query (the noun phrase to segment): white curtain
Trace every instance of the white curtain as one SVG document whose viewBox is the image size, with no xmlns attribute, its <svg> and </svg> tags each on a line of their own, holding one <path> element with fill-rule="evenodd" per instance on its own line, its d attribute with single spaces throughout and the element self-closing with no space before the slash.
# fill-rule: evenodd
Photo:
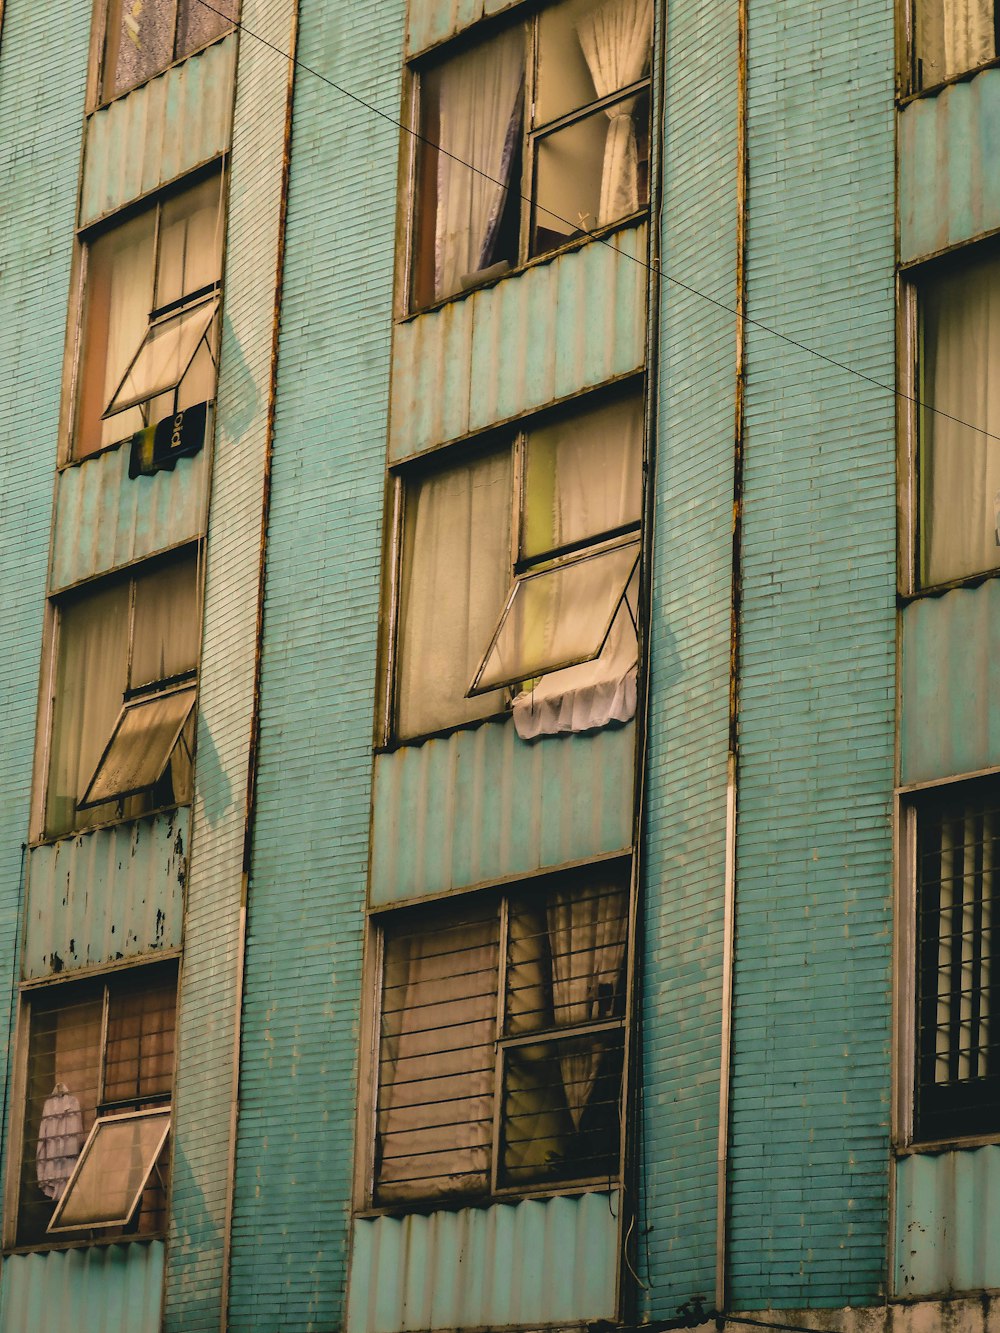
<svg viewBox="0 0 1000 1333">
<path fill-rule="evenodd" d="M 921 532 L 922 576 L 925 583 L 944 582 L 1000 566 L 1000 441 L 984 433 L 1000 437 L 1000 282 L 1000 261 L 994 258 L 955 270 L 925 285 L 920 294 L 923 349 L 921 400 L 936 411 L 921 412 Z"/>
<path fill-rule="evenodd" d="M 440 120 L 435 241 L 435 295 L 442 298 L 459 290 L 462 278 L 488 265 L 490 244 L 503 209 L 520 116 L 524 71 L 524 33 L 518 25 L 497 38 L 449 62 L 440 72 Z"/>
<path fill-rule="evenodd" d="M 198 560 L 193 556 L 172 563 L 136 580 L 132 656 L 129 685 L 134 689 L 195 670 L 197 664 L 200 636 Z"/>
<path fill-rule="evenodd" d="M 378 1107 L 379 1159 L 376 1186 L 378 1199 L 386 1201 L 468 1194 L 488 1190 L 492 1136 L 498 966 L 498 925 L 496 916 L 387 939 L 385 951 Z"/>
<path fill-rule="evenodd" d="M 430 475 L 411 484 L 406 497 L 403 571 L 401 577 L 397 671 L 397 733 L 402 736 L 416 736 L 488 715 L 503 708 L 503 696 L 498 691 L 466 700 L 465 693 L 496 624 L 509 585 L 512 478 L 511 453 L 507 450 Z"/>
<path fill-rule="evenodd" d="M 624 961 L 626 925 L 626 892 L 612 885 L 593 886 L 583 891 L 566 890 L 553 892 L 546 907 L 552 970 L 553 1019 L 557 1025 L 567 1027 L 612 1016 L 612 999 Z M 605 1044 L 597 1041 L 560 1056 L 560 1068 L 569 1112 L 577 1131 L 596 1082 Z"/>
<path fill-rule="evenodd" d="M 922 64 L 922 83 L 925 87 L 977 67 L 995 57 L 994 0 L 918 0 L 916 23 L 918 55 Z"/>
<path fill-rule="evenodd" d="M 609 0 L 582 19 L 577 26 L 578 37 L 599 97 L 607 96 L 639 79 L 644 73 L 650 52 L 652 29 L 652 7 L 648 0 Z M 637 142 L 633 120 L 634 99 L 627 99 L 607 109 L 609 124 L 603 164 L 598 225 L 604 225 L 635 211 L 639 206 Z"/>
</svg>

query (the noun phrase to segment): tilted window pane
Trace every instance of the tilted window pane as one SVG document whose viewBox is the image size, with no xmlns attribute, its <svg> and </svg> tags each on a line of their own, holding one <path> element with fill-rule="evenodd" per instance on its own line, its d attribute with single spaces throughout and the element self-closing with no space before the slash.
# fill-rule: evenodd
<svg viewBox="0 0 1000 1333">
<path fill-rule="evenodd" d="M 85 278 L 86 290 L 78 380 L 73 455 L 79 459 L 128 436 L 143 425 L 139 411 L 130 411 L 110 420 L 102 420 L 103 410 L 122 379 L 146 331 L 153 298 L 156 209 L 151 209 L 101 235 L 88 246 Z"/>
<path fill-rule="evenodd" d="M 130 585 L 123 580 L 101 590 L 68 600 L 60 606 L 58 629 L 58 661 L 55 680 L 45 813 L 45 834 L 51 837 L 113 818 L 114 806 L 77 811 L 77 801 L 90 779 L 113 730 L 127 685 Z"/>
<path fill-rule="evenodd" d="M 108 8 L 103 90 L 105 99 L 118 95 L 168 66 L 173 61 L 175 14 L 175 0 L 109 0 Z"/>
<path fill-rule="evenodd" d="M 508 449 L 411 481 L 406 489 L 396 677 L 398 737 L 415 736 L 489 715 L 503 708 L 503 696 L 494 694 L 471 700 L 464 698 L 468 683 L 494 627 L 508 588 L 511 550 L 512 460 Z"/>
<path fill-rule="evenodd" d="M 95 1227 L 122 1227 L 130 1221 L 138 1205 L 147 1180 L 163 1147 L 170 1122 L 170 1110 L 157 1110 L 128 1116 L 103 1118 L 97 1121 L 83 1152 L 75 1174 L 64 1193 L 49 1225 L 49 1232 Z"/>
<path fill-rule="evenodd" d="M 176 978 L 170 977 L 159 984 L 138 990 L 129 989 L 113 990 L 109 996 L 108 1019 L 105 1053 L 103 1099 L 105 1105 L 154 1096 L 170 1097 L 174 1058 Z"/>
<path fill-rule="evenodd" d="M 563 563 L 517 580 L 501 615 L 496 633 L 469 688 L 478 691 L 515 683 L 598 657 L 638 561 L 639 542 L 631 542 Z"/>
<path fill-rule="evenodd" d="M 179 59 L 206 44 L 226 31 L 238 19 L 239 9 L 238 0 L 210 0 L 210 7 L 199 0 L 178 0 L 176 54 Z"/>
<path fill-rule="evenodd" d="M 620 1028 L 504 1049 L 503 1150 L 500 1184 L 507 1187 L 564 1183 L 576 1180 L 614 1179 L 619 1175 L 624 1031 Z"/>
<path fill-rule="evenodd" d="M 534 124 L 539 127 L 627 86 L 649 74 L 653 15 L 650 0 L 570 0 L 543 10 L 538 20 L 538 61 Z"/>
<path fill-rule="evenodd" d="M 115 799 L 153 787 L 162 776 L 194 703 L 196 689 L 192 687 L 149 699 L 139 699 L 129 702 L 122 710 L 106 750 L 80 802 L 83 807 Z"/>
<path fill-rule="evenodd" d="M 433 253 L 433 297 L 442 298 L 460 290 L 465 281 L 502 260 L 516 260 L 517 231 L 503 227 L 511 187 L 518 193 L 514 170 L 520 152 L 524 86 L 525 30 L 518 25 L 423 76 L 421 83 L 421 131 L 425 141 L 438 144 L 440 151 L 424 153 L 419 201 L 423 214 L 418 231 L 419 246 L 425 256 Z M 427 225 L 432 214 L 433 228 Z"/>
<path fill-rule="evenodd" d="M 917 807 L 917 947 L 918 951 L 916 1133 L 926 1139 L 991 1133 L 1000 1128 L 1000 1024 L 993 1023 L 994 996 L 1000 993 L 1000 953 L 996 938 L 1000 920 L 1000 783 L 989 780 L 929 794 Z"/>
<path fill-rule="evenodd" d="M 648 204 L 648 94 L 644 93 L 627 98 L 535 141 L 534 220 L 531 253 L 536 255 L 633 213 Z"/>
<path fill-rule="evenodd" d="M 972 69 L 995 58 L 994 0 L 916 0 L 914 15 L 918 86 L 929 87 L 953 76 Z"/>
<path fill-rule="evenodd" d="M 58 992 L 58 1004 L 39 998 L 31 1006 L 26 1097 L 17 1238 L 19 1244 L 32 1244 L 43 1237 L 56 1201 L 61 1197 L 94 1121 L 99 1091 L 100 1049 L 103 1006 L 101 988 L 92 986 L 74 990 L 75 999 L 66 1002 L 64 989 Z"/>
<path fill-rule="evenodd" d="M 191 364 L 202 340 L 208 334 L 218 306 L 217 300 L 213 299 L 184 310 L 150 326 L 128 369 L 127 373 L 108 404 L 106 414 L 115 414 L 177 387 Z"/>
<path fill-rule="evenodd" d="M 489 1185 L 492 1133 L 499 938 L 496 909 L 387 930 L 385 940 L 377 1114 L 376 1202 L 450 1197 L 487 1192 Z"/>
<path fill-rule="evenodd" d="M 643 415 L 642 399 L 637 395 L 531 431 L 526 440 L 523 524 L 521 558 L 528 559 L 569 544 L 596 538 L 601 534 L 641 520 Z"/>
<path fill-rule="evenodd" d="M 921 384 L 918 396 L 927 409 L 920 412 L 920 529 L 921 581 L 926 585 L 949 581 L 1000 566 L 1000 444 L 983 432 L 1000 435 L 1000 311 L 1000 256 L 995 253 L 958 266 L 949 265 L 923 280 L 918 290 L 921 332 Z"/>
<path fill-rule="evenodd" d="M 542 897 L 529 893 L 510 900 L 505 1031 L 508 1036 L 554 1027 L 569 1027 L 621 1017 L 624 1011 L 624 972 L 627 926 L 627 891 L 612 878 L 552 889 Z"/>
<path fill-rule="evenodd" d="M 129 687 L 135 689 L 196 670 L 200 639 L 200 577 L 198 561 L 193 555 L 136 578 L 132 654 Z"/>
<path fill-rule="evenodd" d="M 161 212 L 155 300 L 155 308 L 161 308 L 220 280 L 224 218 L 222 204 L 223 180 L 221 173 L 216 173 L 198 185 L 164 201 Z"/>
</svg>

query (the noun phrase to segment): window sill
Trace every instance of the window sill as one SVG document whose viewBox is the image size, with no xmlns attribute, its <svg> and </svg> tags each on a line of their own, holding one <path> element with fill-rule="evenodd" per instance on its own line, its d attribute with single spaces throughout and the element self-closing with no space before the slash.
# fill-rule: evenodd
<svg viewBox="0 0 1000 1333">
<path fill-rule="evenodd" d="M 448 1199 L 432 1199 L 380 1206 L 363 1206 L 354 1209 L 353 1215 L 356 1220 L 374 1220 L 381 1217 L 403 1217 L 415 1215 L 425 1216 L 440 1212 L 455 1212 L 470 1209 L 483 1209 L 504 1204 L 513 1204 L 526 1199 L 542 1200 L 552 1198 L 577 1196 L 594 1193 L 607 1193 L 620 1188 L 620 1179 L 603 1177 L 563 1185 L 546 1187 L 498 1189 L 495 1193 Z"/>
<path fill-rule="evenodd" d="M 947 89 L 959 83 L 967 82 L 983 71 L 1000 67 L 1000 57 L 956 74 L 935 84 L 915 90 L 896 98 L 897 107 L 903 109 L 914 102 L 935 97 Z"/>
<path fill-rule="evenodd" d="M 489 289 L 533 269 L 547 264 L 564 255 L 575 252 L 595 242 L 607 244 L 612 236 L 641 226 L 649 217 L 648 206 L 639 211 L 606 226 L 573 238 L 562 245 L 513 265 L 501 274 L 470 287 L 410 311 L 397 319 L 397 323 L 406 324 Z"/>
<path fill-rule="evenodd" d="M 1000 1146 L 1000 1129 L 996 1133 L 989 1135 L 971 1135 L 967 1137 L 952 1137 L 947 1139 L 922 1141 L 895 1145 L 892 1150 L 894 1158 L 898 1160 L 904 1158 L 925 1155 L 940 1155 L 947 1152 L 962 1151 L 969 1151 L 987 1146 Z"/>
<path fill-rule="evenodd" d="M 211 47 L 224 41 L 236 31 L 240 24 L 235 23 L 227 31 L 180 57 L 139 82 L 107 98 L 103 98 L 89 108 L 86 114 L 88 120 L 99 112 L 126 98 L 138 90 L 147 86 Z"/>
<path fill-rule="evenodd" d="M 404 749 L 417 748 L 431 740 L 444 739 L 461 732 L 474 731 L 487 724 L 501 722 L 513 718 L 509 707 L 501 711 L 463 723 L 459 723 L 430 732 L 412 736 L 396 738 L 383 744 L 376 744 L 372 749 L 375 755 L 391 753 Z"/>
<path fill-rule="evenodd" d="M 191 808 L 192 802 L 185 802 L 153 808 L 135 816 L 110 820 L 59 834 L 30 840 L 28 846 L 30 852 L 37 848 L 78 839 L 95 832 L 147 820 L 160 815 Z"/>
<path fill-rule="evenodd" d="M 166 1230 L 133 1235 L 119 1233 L 113 1236 L 90 1239 L 57 1241 L 51 1240 L 29 1244 L 5 1246 L 1 1252 L 4 1258 L 16 1255 L 40 1254 L 52 1251 L 61 1251 L 100 1248 L 138 1244 L 148 1244 L 155 1241 L 166 1241 Z"/>
<path fill-rule="evenodd" d="M 939 597 L 951 591 L 959 589 L 973 589 L 1000 576 L 1000 565 L 989 570 L 964 576 L 945 582 L 917 587 L 910 591 L 900 591 L 897 596 L 898 603 L 903 606 L 915 601 L 931 597 Z"/>
</svg>

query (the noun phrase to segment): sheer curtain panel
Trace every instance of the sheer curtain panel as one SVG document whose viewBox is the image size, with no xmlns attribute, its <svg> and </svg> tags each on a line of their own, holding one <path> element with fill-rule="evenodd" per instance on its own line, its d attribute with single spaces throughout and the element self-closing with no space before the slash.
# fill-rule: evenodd
<svg viewBox="0 0 1000 1333">
<path fill-rule="evenodd" d="M 917 0 L 915 18 L 917 53 L 920 64 L 920 85 L 927 87 L 977 67 L 994 58 L 996 54 L 994 16 L 994 0 Z"/>
</svg>

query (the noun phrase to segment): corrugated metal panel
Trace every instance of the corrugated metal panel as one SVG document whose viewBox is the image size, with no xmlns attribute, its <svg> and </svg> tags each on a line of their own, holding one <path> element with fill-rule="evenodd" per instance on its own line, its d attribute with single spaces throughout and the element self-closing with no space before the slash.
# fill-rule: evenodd
<svg viewBox="0 0 1000 1333">
<path fill-rule="evenodd" d="M 115 1333 L 159 1333 L 164 1253 L 163 1242 L 147 1242 L 9 1256 L 3 1260 L 0 1288 L 0 1333 Z"/>
<path fill-rule="evenodd" d="M 388 457 L 392 461 L 536 409 L 641 368 L 644 364 L 647 226 L 643 224 L 615 235 L 612 245 L 590 244 L 397 326 L 394 344 Z"/>
<path fill-rule="evenodd" d="M 912 101 L 899 116 L 899 209 L 900 257 L 903 263 L 965 241 L 1000 226 L 1000 176 L 994 168 L 1000 153 L 1000 69 L 988 69 L 968 81 L 952 85 L 933 97 Z"/>
<path fill-rule="evenodd" d="M 358 1220 L 354 1226 L 347 1322 L 348 1333 L 401 1333 L 419 1330 L 545 1325 L 610 1320 L 615 1317 L 620 1199 L 617 1192 L 524 1201 L 485 1208 Z"/>
<path fill-rule="evenodd" d="M 1000 1287 L 1000 1247 L 995 1243 L 1000 1232 L 1000 1147 L 992 1145 L 973 1150 L 909 1156 L 896 1164 L 895 1295 L 907 1298 Z"/>
<path fill-rule="evenodd" d="M 954 589 L 940 597 L 922 598 L 903 608 L 902 621 L 900 729 L 901 779 L 903 783 L 923 781 L 1000 765 L 1000 582 L 991 580 L 974 589 Z"/>
<path fill-rule="evenodd" d="M 59 472 L 56 489 L 56 507 L 50 589 L 55 592 L 74 583 L 201 536 L 205 530 L 210 451 L 205 447 L 195 458 L 177 460 L 174 472 L 163 471 L 154 475 L 128 479 L 129 447 L 123 446 Z"/>
<path fill-rule="evenodd" d="M 407 21 L 406 47 L 408 56 L 417 53 L 456 35 L 484 17 L 494 15 L 514 6 L 520 0 L 411 0 Z"/>
<path fill-rule="evenodd" d="M 180 947 L 190 811 L 184 808 L 88 833 L 31 849 L 27 867 L 26 934 L 23 962 L 24 976 L 29 979 L 102 964 L 154 950 Z"/>
<path fill-rule="evenodd" d="M 432 893 L 529 872 L 622 849 L 632 840 L 632 793 L 635 735 L 634 724 L 587 734 L 550 736 L 528 744 L 517 738 L 512 722 L 490 723 L 375 757 L 371 885 L 371 905 L 384 906 Z"/>
<path fill-rule="evenodd" d="M 230 143 L 236 34 L 222 40 L 91 115 L 87 127 L 79 221 L 82 227 L 224 152 Z"/>
</svg>

